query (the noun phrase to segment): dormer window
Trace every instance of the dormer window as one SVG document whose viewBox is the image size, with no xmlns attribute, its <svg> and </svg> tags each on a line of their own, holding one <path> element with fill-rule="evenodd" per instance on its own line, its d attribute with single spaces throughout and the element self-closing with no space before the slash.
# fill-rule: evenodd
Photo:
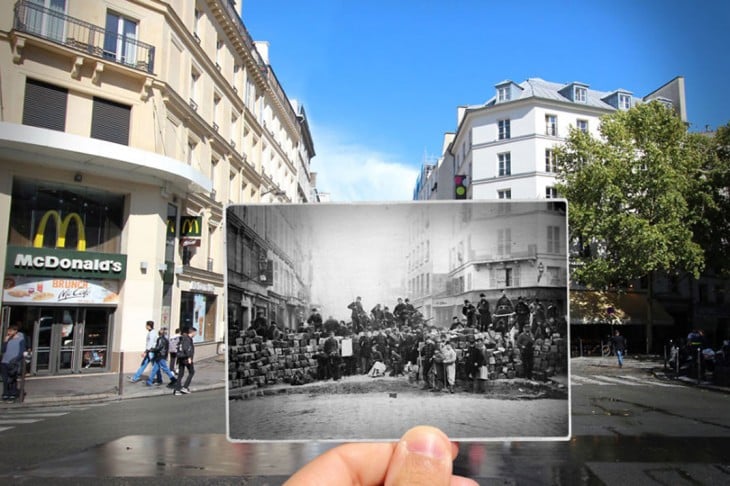
<svg viewBox="0 0 730 486">
<path fill-rule="evenodd" d="M 619 109 L 623 110 L 627 110 L 631 108 L 631 96 L 627 94 L 619 94 Z"/>
<path fill-rule="evenodd" d="M 575 86 L 574 91 L 574 101 L 576 102 L 580 102 L 585 103 L 587 100 L 587 89 L 584 87 L 579 86 Z"/>
<path fill-rule="evenodd" d="M 510 99 L 510 91 L 509 86 L 504 86 L 497 88 L 497 101 L 500 102 L 509 101 Z"/>
</svg>

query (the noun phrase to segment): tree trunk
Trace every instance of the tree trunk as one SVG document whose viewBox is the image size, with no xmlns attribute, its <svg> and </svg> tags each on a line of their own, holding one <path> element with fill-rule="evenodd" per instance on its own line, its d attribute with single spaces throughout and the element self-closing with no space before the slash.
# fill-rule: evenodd
<svg viewBox="0 0 730 486">
<path fill-rule="evenodd" d="M 654 272 L 650 270 L 648 277 L 648 306 L 647 310 L 646 333 L 646 354 L 650 354 L 652 349 L 653 333 L 653 306 Z"/>
</svg>

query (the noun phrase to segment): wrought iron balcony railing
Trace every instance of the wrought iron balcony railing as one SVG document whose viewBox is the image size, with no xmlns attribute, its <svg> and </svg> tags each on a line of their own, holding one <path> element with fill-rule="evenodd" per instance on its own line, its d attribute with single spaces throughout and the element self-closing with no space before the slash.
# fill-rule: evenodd
<svg viewBox="0 0 730 486">
<path fill-rule="evenodd" d="M 62 13 L 36 4 L 29 1 L 22 0 L 15 3 L 13 28 L 17 31 L 27 33 L 87 54 L 92 56 L 110 61 L 152 74 L 154 70 L 154 62 L 155 46 L 136 40 L 135 35 L 127 32 L 120 34 L 66 15 Z"/>
</svg>

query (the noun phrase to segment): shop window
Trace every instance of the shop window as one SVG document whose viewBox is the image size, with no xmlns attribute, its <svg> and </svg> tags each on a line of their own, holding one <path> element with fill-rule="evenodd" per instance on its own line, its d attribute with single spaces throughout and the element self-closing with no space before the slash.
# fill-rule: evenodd
<svg viewBox="0 0 730 486">
<path fill-rule="evenodd" d="M 83 248 L 87 251 L 110 253 L 119 253 L 121 248 L 121 231 L 123 226 L 124 204 L 124 196 L 88 187 L 71 187 L 62 184 L 24 179 L 15 179 L 13 187 L 8 244 L 17 246 L 28 247 L 64 248 L 70 250 Z"/>
</svg>

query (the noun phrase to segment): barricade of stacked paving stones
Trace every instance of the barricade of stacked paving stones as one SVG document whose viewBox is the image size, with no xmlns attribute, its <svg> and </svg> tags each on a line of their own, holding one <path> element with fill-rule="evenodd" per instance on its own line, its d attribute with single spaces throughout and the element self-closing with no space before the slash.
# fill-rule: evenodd
<svg viewBox="0 0 730 486">
<path fill-rule="evenodd" d="M 502 379 L 524 378 L 523 360 L 519 349 L 492 334 L 484 333 L 474 333 L 473 330 L 467 329 L 451 339 L 457 354 L 457 363 L 460 379 L 466 379 L 466 361 L 471 340 L 475 337 L 483 337 L 487 346 L 489 380 Z M 533 366 L 532 379 L 545 382 L 551 376 L 567 373 L 567 340 L 559 334 L 554 334 L 547 338 L 534 340 L 533 350 Z"/>
<path fill-rule="evenodd" d="M 317 374 L 317 360 L 315 356 L 317 352 L 318 333 L 309 334 L 299 333 L 290 333 L 276 340 L 267 340 L 254 334 L 242 332 L 229 348 L 229 364 L 228 375 L 230 387 L 235 388 L 252 385 L 261 386 L 279 383 L 298 383 L 312 381 Z"/>
</svg>

